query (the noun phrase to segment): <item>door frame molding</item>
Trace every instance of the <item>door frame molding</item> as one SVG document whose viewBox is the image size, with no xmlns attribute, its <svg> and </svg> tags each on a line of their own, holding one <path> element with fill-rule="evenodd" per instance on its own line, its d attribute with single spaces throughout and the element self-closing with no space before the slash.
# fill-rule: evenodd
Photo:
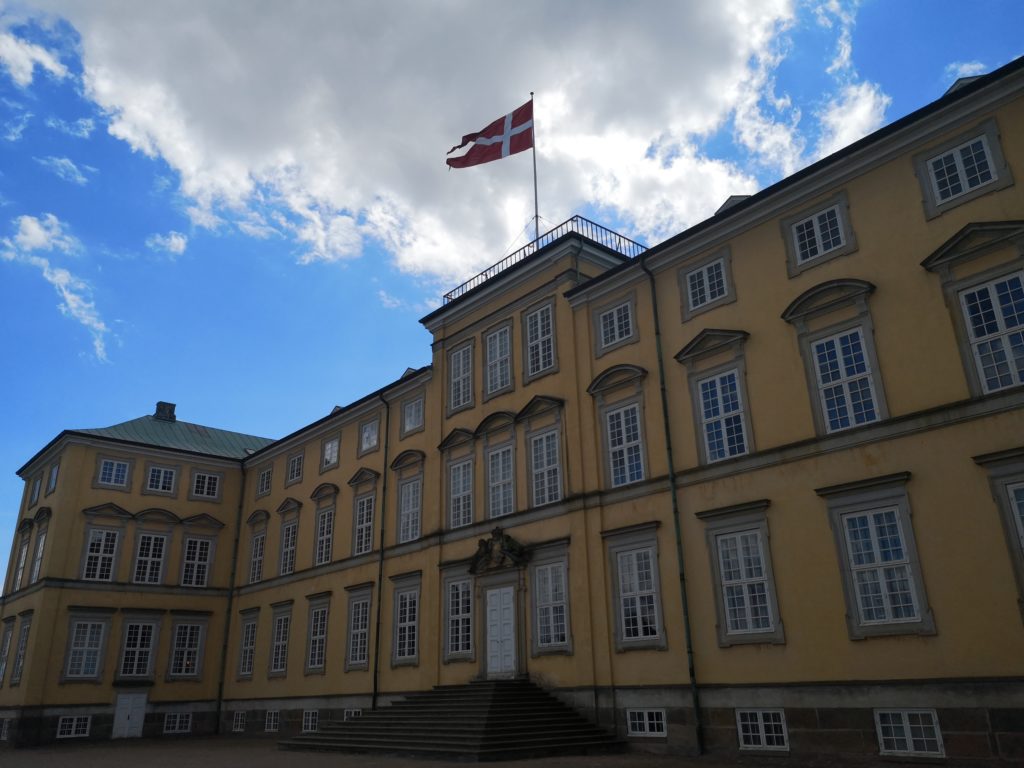
<svg viewBox="0 0 1024 768">
<path fill-rule="evenodd" d="M 487 681 L 487 615 L 486 596 L 489 589 L 512 586 L 513 593 L 515 624 L 514 631 L 515 653 L 515 670 L 513 678 L 523 677 L 527 675 L 527 669 L 525 647 L 527 640 L 525 632 L 526 624 L 526 569 L 517 567 L 478 575 L 475 581 L 475 593 L 474 598 L 479 609 L 476 613 L 476 641 L 481 651 L 478 655 L 478 679 Z"/>
</svg>

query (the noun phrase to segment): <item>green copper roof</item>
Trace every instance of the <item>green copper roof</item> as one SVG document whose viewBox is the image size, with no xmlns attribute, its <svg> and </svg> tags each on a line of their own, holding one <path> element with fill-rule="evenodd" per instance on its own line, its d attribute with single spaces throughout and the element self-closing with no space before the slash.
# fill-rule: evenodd
<svg viewBox="0 0 1024 768">
<path fill-rule="evenodd" d="M 275 441 L 274 440 L 204 426 L 176 420 L 162 419 L 149 415 L 104 428 L 70 430 L 74 433 L 100 437 L 227 458 L 241 459 Z"/>
</svg>

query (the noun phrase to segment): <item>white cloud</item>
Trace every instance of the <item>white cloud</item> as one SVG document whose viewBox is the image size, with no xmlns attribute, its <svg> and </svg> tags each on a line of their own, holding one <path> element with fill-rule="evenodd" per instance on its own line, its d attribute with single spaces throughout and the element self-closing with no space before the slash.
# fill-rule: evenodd
<svg viewBox="0 0 1024 768">
<path fill-rule="evenodd" d="M 974 76 L 986 73 L 987 67 L 983 62 L 976 61 L 958 62 L 953 62 L 947 65 L 945 69 L 945 73 L 948 80 L 953 81 L 962 77 L 967 77 Z"/>
<path fill-rule="evenodd" d="M 162 251 L 177 257 L 185 252 L 188 242 L 187 236 L 175 231 L 171 231 L 167 235 L 155 234 L 150 235 L 145 241 L 145 245 L 153 251 Z"/>
<path fill-rule="evenodd" d="M 4 122 L 2 130 L 4 139 L 8 141 L 13 142 L 20 140 L 24 131 L 33 116 L 32 112 L 22 111 L 13 118 Z"/>
<path fill-rule="evenodd" d="M 88 180 L 70 158 L 49 156 L 44 158 L 33 158 L 43 167 L 63 180 L 79 185 L 85 185 Z"/>
<path fill-rule="evenodd" d="M 208 207 L 198 206 L 189 206 L 185 211 L 193 225 L 210 230 L 216 230 L 225 222 Z"/>
<path fill-rule="evenodd" d="M 840 92 L 818 115 L 822 128 L 821 136 L 815 150 L 818 158 L 826 156 L 852 143 L 880 127 L 884 122 L 884 114 L 892 100 L 877 84 L 864 82 L 845 86 Z"/>
<path fill-rule="evenodd" d="M 0 239 L 0 258 L 6 261 L 25 264 L 38 268 L 43 277 L 56 291 L 61 300 L 58 306 L 61 313 L 79 323 L 88 330 L 92 338 L 93 352 L 100 361 L 107 362 L 106 339 L 109 329 L 102 319 L 92 298 L 92 287 L 84 280 L 62 267 L 54 266 L 49 258 L 38 255 L 38 251 L 60 254 L 71 254 L 80 250 L 80 243 L 71 235 L 65 231 L 61 222 L 52 214 L 47 213 L 41 218 L 24 215 L 15 220 L 17 230 L 13 237 Z"/>
<path fill-rule="evenodd" d="M 382 306 L 388 309 L 399 309 L 404 307 L 404 302 L 400 299 L 390 294 L 383 290 L 378 290 L 378 298 Z"/>
<path fill-rule="evenodd" d="M 54 54 L 40 46 L 23 40 L 0 28 L 0 63 L 17 85 L 24 88 L 32 83 L 35 67 L 40 67 L 58 79 L 67 76 L 67 69 Z"/>
<path fill-rule="evenodd" d="M 89 138 L 95 127 L 94 121 L 90 118 L 80 118 L 70 122 L 58 118 L 50 117 L 45 122 L 47 127 L 77 138 Z"/>
</svg>

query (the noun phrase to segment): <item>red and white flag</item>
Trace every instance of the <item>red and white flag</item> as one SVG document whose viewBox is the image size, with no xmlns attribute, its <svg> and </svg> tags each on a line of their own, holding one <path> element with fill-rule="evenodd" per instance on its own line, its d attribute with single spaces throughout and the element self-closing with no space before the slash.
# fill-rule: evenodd
<svg viewBox="0 0 1024 768">
<path fill-rule="evenodd" d="M 450 168 L 462 168 L 485 163 L 527 150 L 534 146 L 533 121 L 533 99 L 508 114 L 494 121 L 480 131 L 465 135 L 460 144 L 449 150 L 448 155 L 472 142 L 473 146 L 463 155 L 445 160 Z"/>
</svg>

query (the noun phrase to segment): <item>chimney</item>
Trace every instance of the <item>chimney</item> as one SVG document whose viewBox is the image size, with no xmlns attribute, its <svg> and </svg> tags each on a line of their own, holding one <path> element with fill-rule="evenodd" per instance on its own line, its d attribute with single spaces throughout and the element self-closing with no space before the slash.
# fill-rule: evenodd
<svg viewBox="0 0 1024 768">
<path fill-rule="evenodd" d="M 156 405 L 156 409 L 154 417 L 159 420 L 172 422 L 176 421 L 175 410 L 175 404 L 161 401 L 158 401 Z"/>
</svg>

